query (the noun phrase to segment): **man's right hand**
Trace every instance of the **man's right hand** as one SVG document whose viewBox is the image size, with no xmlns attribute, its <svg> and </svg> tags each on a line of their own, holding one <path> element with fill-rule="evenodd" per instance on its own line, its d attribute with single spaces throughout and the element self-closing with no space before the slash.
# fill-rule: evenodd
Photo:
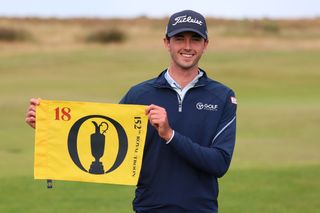
<svg viewBox="0 0 320 213">
<path fill-rule="evenodd" d="M 33 128 L 35 128 L 36 124 L 36 105 L 37 107 L 40 103 L 40 98 L 31 98 L 30 100 L 30 104 L 26 114 L 26 118 L 25 119 L 26 123 L 32 127 Z"/>
</svg>

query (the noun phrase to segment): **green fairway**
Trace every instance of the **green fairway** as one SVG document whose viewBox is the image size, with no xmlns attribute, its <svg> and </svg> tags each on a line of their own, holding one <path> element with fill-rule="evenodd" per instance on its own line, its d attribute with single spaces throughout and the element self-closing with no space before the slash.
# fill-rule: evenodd
<svg viewBox="0 0 320 213">
<path fill-rule="evenodd" d="M 220 180 L 219 208 L 221 213 L 246 213 L 267 212 L 309 213 L 317 212 L 320 207 L 319 201 L 320 193 L 320 144 L 319 140 L 320 118 L 320 60 L 320 49 L 313 49 L 233 50 L 223 50 L 215 51 L 214 44 L 207 52 L 200 65 L 213 78 L 226 84 L 235 90 L 238 99 L 237 136 L 237 143 L 231 167 L 226 176 Z M 155 76 L 167 67 L 168 55 L 166 49 L 145 47 L 132 49 L 130 45 L 112 45 L 100 46 L 92 45 L 82 47 L 51 50 L 47 48 L 43 50 L 39 47 L 31 50 L 17 49 L 17 51 L 0 49 L 0 113 L 1 117 L 0 130 L 1 141 L 0 146 L 0 212 L 98 212 L 131 212 L 131 203 L 134 196 L 134 187 L 101 184 L 54 181 L 54 189 L 46 189 L 45 181 L 33 180 L 34 131 L 24 123 L 24 119 L 29 99 L 36 96 L 46 99 L 106 102 L 117 103 L 129 88 L 135 84 Z"/>
<path fill-rule="evenodd" d="M 309 212 L 316 212 L 320 208 L 320 204 L 318 201 L 320 186 L 318 179 L 320 172 L 320 166 L 304 166 L 302 167 L 289 167 L 249 169 L 232 169 L 228 175 L 221 180 L 220 209 L 221 213 L 239 212 L 250 213 L 254 213 L 258 212 L 265 213 L 282 213 L 286 212 L 290 213 Z"/>
<path fill-rule="evenodd" d="M 318 182 L 318 178 L 320 174 L 320 166 L 306 166 L 304 167 L 274 168 L 270 169 L 232 169 L 229 173 L 221 182 L 219 203 L 220 201 L 220 213 L 227 213 L 236 212 L 253 213 L 259 212 L 266 213 L 272 212 L 277 213 L 289 212 L 291 213 L 308 212 L 313 212 L 320 207 L 318 200 L 320 188 Z M 130 212 L 131 206 L 131 200 L 133 199 L 134 187 L 123 186 L 105 185 L 90 183 L 79 183 L 58 181 L 54 183 L 54 189 L 46 189 L 46 181 L 35 181 L 29 176 L 18 176 L 20 177 L 1 178 L 0 186 L 3 194 L 0 207 L 0 212 L 46 212 L 50 213 L 61 212 L 72 212 L 76 211 L 82 213 L 90 212 L 94 209 L 95 212 L 114 212 L 125 213 Z"/>
</svg>

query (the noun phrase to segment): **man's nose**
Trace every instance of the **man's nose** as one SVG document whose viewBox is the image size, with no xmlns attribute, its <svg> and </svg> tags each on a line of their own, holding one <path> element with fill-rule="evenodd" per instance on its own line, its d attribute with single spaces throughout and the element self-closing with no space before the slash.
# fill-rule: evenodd
<svg viewBox="0 0 320 213">
<path fill-rule="evenodd" d="M 191 50 L 191 40 L 189 39 L 185 39 L 184 48 L 186 50 Z"/>
</svg>

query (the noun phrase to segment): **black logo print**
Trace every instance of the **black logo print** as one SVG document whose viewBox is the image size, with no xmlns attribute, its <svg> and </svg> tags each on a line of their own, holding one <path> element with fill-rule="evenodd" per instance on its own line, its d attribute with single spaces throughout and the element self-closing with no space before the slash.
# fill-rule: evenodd
<svg viewBox="0 0 320 213">
<path fill-rule="evenodd" d="M 105 174 L 113 171 L 119 167 L 125 158 L 128 148 L 128 141 L 127 136 L 124 129 L 118 122 L 111 118 L 101 115 L 90 115 L 79 119 L 74 123 L 69 132 L 68 139 L 68 149 L 70 156 L 73 161 L 82 171 L 87 172 L 93 174 Z M 99 161 L 104 154 L 105 148 L 105 134 L 108 129 L 108 122 L 101 122 L 98 126 L 98 122 L 92 121 L 92 122 L 95 127 L 95 132 L 91 136 L 91 154 L 96 159 L 92 163 L 88 171 L 82 164 L 79 158 L 78 150 L 77 146 L 79 129 L 85 121 L 93 118 L 100 118 L 105 120 L 111 123 L 115 128 L 117 132 L 118 136 L 119 147 L 117 155 L 114 164 L 109 169 L 105 171 L 102 162 Z"/>
</svg>

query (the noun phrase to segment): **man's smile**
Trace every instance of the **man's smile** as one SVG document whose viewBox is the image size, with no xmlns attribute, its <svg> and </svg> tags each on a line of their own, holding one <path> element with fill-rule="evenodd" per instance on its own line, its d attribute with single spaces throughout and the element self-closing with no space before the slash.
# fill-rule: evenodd
<svg viewBox="0 0 320 213">
<path fill-rule="evenodd" d="M 180 53 L 180 55 L 186 58 L 192 58 L 194 55 L 195 54 L 187 53 Z"/>
</svg>

